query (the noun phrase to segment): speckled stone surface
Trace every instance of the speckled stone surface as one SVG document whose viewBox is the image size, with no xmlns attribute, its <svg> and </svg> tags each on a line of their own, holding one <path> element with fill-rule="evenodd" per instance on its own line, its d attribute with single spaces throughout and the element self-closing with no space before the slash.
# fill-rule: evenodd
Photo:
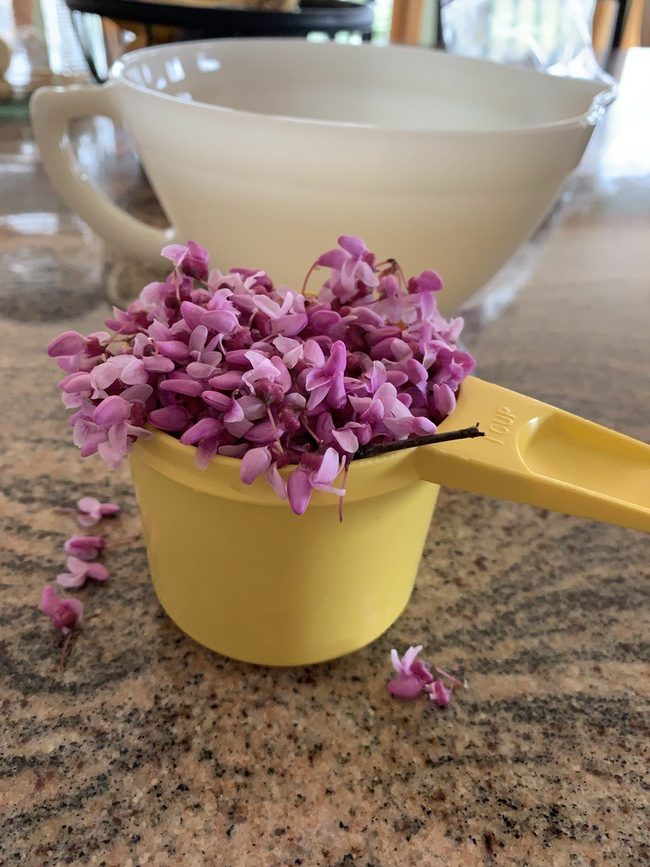
<svg viewBox="0 0 650 867">
<path fill-rule="evenodd" d="M 56 391 L 57 373 L 41 349 L 61 328 L 93 329 L 106 311 L 100 294 L 63 255 L 61 234 L 43 235 L 59 264 L 51 276 L 64 288 L 65 308 L 36 292 L 26 301 L 24 262 L 8 255 L 28 243 L 4 211 L 0 217 L 2 389 L 0 440 L 2 505 L 0 647 L 3 752 L 0 758 L 0 864 L 189 865 L 323 865 L 638 865 L 650 863 L 649 731 L 650 727 L 650 538 L 642 534 L 460 493 L 442 492 L 411 603 L 399 621 L 371 647 L 329 664 L 294 670 L 267 670 L 229 661 L 194 644 L 166 618 L 154 598 L 127 471 L 109 474 L 100 462 L 78 459 Z M 585 164 L 579 189 L 547 240 L 535 271 L 510 305 L 492 322 L 489 304 L 472 311 L 470 335 L 482 376 L 649 440 L 650 346 L 650 143 L 633 96 L 650 67 L 641 51 L 623 80 L 622 95 Z M 76 527 L 65 508 L 85 493 L 122 503 L 123 517 L 105 525 L 111 581 L 79 591 L 88 612 L 63 674 L 58 671 L 59 640 L 36 609 L 41 587 L 62 568 L 62 542 Z M 471 686 L 445 712 L 421 703 L 399 704 L 386 695 L 389 649 L 423 642 L 427 658 L 467 675 Z M 101 285 L 101 244 L 77 232 L 75 244 L 88 244 L 89 271 Z M 0 140 L 8 160 L 16 133 L 6 129 Z M 51 196 L 42 177 L 36 190 Z"/>
</svg>

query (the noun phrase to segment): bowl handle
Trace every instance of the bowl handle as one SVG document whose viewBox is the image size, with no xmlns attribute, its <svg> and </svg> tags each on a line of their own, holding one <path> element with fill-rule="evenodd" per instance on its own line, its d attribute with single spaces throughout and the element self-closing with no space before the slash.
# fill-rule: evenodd
<svg viewBox="0 0 650 867">
<path fill-rule="evenodd" d="M 160 248 L 174 240 L 174 229 L 161 229 L 150 226 L 129 214 L 113 202 L 80 171 L 73 154 L 67 132 L 72 119 L 97 115 L 106 116 L 116 123 L 120 123 L 120 113 L 115 96 L 114 85 L 110 83 L 99 87 L 44 87 L 35 92 L 30 103 L 31 120 L 42 162 L 53 185 L 69 207 L 80 215 L 95 230 L 110 243 L 146 260 L 160 262 Z"/>
<path fill-rule="evenodd" d="M 439 430 L 469 427 L 478 421 L 485 437 L 417 447 L 414 455 L 420 475 L 426 480 L 461 490 L 529 504 L 577 516 L 650 532 L 650 445 L 626 436 L 519 393 L 470 377 L 461 386 L 456 409 Z"/>
</svg>

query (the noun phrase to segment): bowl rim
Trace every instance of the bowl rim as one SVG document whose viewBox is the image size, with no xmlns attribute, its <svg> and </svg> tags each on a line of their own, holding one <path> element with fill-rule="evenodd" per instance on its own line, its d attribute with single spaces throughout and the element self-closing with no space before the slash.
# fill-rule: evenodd
<svg viewBox="0 0 650 867">
<path fill-rule="evenodd" d="M 601 81 L 555 76 L 536 70 L 512 66 L 486 59 L 466 57 L 428 48 L 390 44 L 386 45 L 369 44 L 351 45 L 329 41 L 321 43 L 311 42 L 299 37 L 270 37 L 266 38 L 234 37 L 230 38 L 179 42 L 141 48 L 124 55 L 111 65 L 107 86 L 121 85 L 129 89 L 177 105 L 207 109 L 227 116 L 272 124 L 331 130 L 354 131 L 360 134 L 399 137 L 461 136 L 475 138 L 522 134 L 526 135 L 563 130 L 574 127 L 594 127 L 610 103 L 617 97 L 617 87 Z M 453 128 L 443 129 L 391 127 L 368 123 L 304 117 L 274 113 L 268 113 L 205 102 L 191 98 L 186 100 L 125 78 L 126 69 L 141 62 L 143 56 L 165 55 L 179 49 L 197 52 L 208 46 L 231 45 L 253 45 L 257 48 L 280 44 L 309 45 L 319 50 L 334 52 L 350 50 L 373 51 L 389 51 L 395 54 L 403 53 L 424 52 L 448 58 L 451 63 L 481 67 L 498 67 L 520 78 L 555 80 L 591 96 L 590 104 L 583 113 L 561 119 L 509 127 L 478 129 Z"/>
</svg>

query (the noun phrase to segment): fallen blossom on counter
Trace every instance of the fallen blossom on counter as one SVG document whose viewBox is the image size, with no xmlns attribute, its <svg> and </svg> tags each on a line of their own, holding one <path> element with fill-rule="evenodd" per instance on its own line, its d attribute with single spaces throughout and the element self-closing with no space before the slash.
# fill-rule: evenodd
<svg viewBox="0 0 650 867">
<path fill-rule="evenodd" d="M 112 503 L 102 503 L 96 498 L 87 496 L 80 499 L 77 503 L 77 519 L 80 526 L 89 527 L 96 525 L 103 517 L 112 516 L 116 514 L 120 511 L 120 506 Z"/>
<path fill-rule="evenodd" d="M 68 572 L 60 573 L 56 579 L 57 583 L 66 588 L 78 588 L 83 586 L 88 578 L 100 582 L 106 581 L 109 577 L 109 572 L 103 564 L 96 562 L 88 562 L 80 559 L 74 556 L 69 556 L 66 562 Z"/>
<path fill-rule="evenodd" d="M 65 541 L 64 546 L 66 553 L 85 561 L 95 560 L 104 547 L 104 539 L 100 536 L 82 536 L 74 535 Z"/>
<path fill-rule="evenodd" d="M 72 598 L 60 598 L 53 586 L 48 585 L 43 588 L 39 608 L 51 621 L 54 628 L 61 630 L 63 635 L 68 635 L 77 624 L 82 621 L 84 608 L 82 601 Z"/>
<path fill-rule="evenodd" d="M 408 700 L 415 700 L 423 694 L 440 707 L 446 707 L 450 702 L 454 689 L 468 687 L 467 681 L 463 681 L 435 666 L 435 670 L 442 678 L 435 678 L 427 664 L 418 657 L 424 647 L 419 645 L 409 647 L 401 659 L 396 649 L 391 650 L 391 663 L 398 676 L 388 683 L 388 690 L 393 697 Z"/>
<path fill-rule="evenodd" d="M 63 546 L 68 556 L 66 561 L 67 571 L 57 575 L 56 583 L 70 589 L 83 587 L 88 579 L 103 583 L 110 577 L 107 568 L 96 560 L 105 547 L 104 537 L 97 535 L 73 535 L 65 541 Z M 73 638 L 73 631 L 76 625 L 81 622 L 84 612 L 83 603 L 76 598 L 61 598 L 51 584 L 43 588 L 38 609 L 49 617 L 54 627 L 60 630 L 64 637 L 59 662 L 59 670 L 63 671 Z M 93 526 L 103 518 L 116 515 L 121 507 L 112 503 L 102 503 L 98 498 L 86 496 L 78 500 L 76 510 L 69 507 L 57 507 L 55 511 L 68 513 L 75 512 L 79 523 L 83 526 Z M 69 353 L 70 357 L 83 347 L 76 332 L 66 332 L 55 345 L 55 351 Z M 81 340 L 90 344 L 96 339 L 97 334 Z M 113 404 L 109 402 L 107 406 L 110 411 Z M 109 335 L 103 335 L 107 341 Z"/>
<path fill-rule="evenodd" d="M 388 683 L 389 693 L 395 697 L 411 700 L 420 696 L 427 684 L 433 682 L 434 678 L 427 666 L 422 660 L 416 658 L 422 650 L 422 646 L 408 647 L 401 660 L 395 648 L 391 650 L 391 663 L 399 676 Z"/>
</svg>

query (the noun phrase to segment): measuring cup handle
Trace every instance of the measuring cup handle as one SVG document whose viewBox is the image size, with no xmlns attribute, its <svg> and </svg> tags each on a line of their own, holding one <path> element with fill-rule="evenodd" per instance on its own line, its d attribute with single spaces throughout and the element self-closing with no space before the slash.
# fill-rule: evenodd
<svg viewBox="0 0 650 867">
<path fill-rule="evenodd" d="M 438 444 L 414 449 L 419 474 L 426 480 L 461 490 L 533 505 L 578 516 L 650 532 L 650 445 L 633 439 L 516 392 L 470 377 L 462 384 L 456 410 L 442 428 L 465 428 L 478 421 L 485 437 Z"/>
</svg>

